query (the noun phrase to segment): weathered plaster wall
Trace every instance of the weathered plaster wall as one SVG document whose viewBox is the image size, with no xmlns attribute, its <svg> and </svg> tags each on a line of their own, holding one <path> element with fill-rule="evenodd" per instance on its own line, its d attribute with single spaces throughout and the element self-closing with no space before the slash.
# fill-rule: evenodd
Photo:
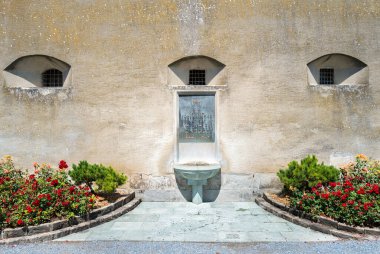
<svg viewBox="0 0 380 254">
<path fill-rule="evenodd" d="M 173 91 L 168 83 L 168 65 L 185 56 L 200 55 L 212 57 L 225 65 L 227 89 L 218 91 L 218 122 L 220 155 L 223 163 L 221 185 L 226 197 L 240 186 L 242 199 L 258 186 L 271 185 L 272 179 L 256 177 L 275 172 L 289 161 L 313 153 L 328 163 L 331 154 L 339 152 L 352 153 L 362 152 L 380 159 L 380 60 L 379 28 L 380 24 L 380 2 L 376 0 L 354 1 L 332 0 L 316 1 L 200 0 L 188 1 L 162 0 L 118 1 L 114 0 L 50 1 L 19 0 L 0 2 L 0 66 L 2 70 L 19 57 L 37 54 L 52 56 L 69 64 L 72 72 L 70 89 L 51 94 L 43 90 L 28 92 L 3 88 L 0 93 L 0 154 L 13 154 L 19 165 L 29 166 L 34 161 L 46 161 L 54 163 L 64 158 L 70 163 L 83 159 L 109 164 L 130 175 L 133 188 L 151 189 L 150 193 L 170 193 L 167 199 L 176 200 L 179 192 L 172 168 L 175 134 Z M 333 89 L 308 86 L 306 64 L 319 57 L 331 53 L 342 53 L 359 59 L 369 66 L 369 87 Z M 152 194 L 154 200 L 158 194 Z"/>
</svg>

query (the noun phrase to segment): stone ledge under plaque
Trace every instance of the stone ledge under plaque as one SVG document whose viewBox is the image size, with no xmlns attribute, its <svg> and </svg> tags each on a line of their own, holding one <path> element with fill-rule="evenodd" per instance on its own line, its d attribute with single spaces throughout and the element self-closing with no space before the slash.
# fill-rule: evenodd
<svg viewBox="0 0 380 254">
<path fill-rule="evenodd" d="M 217 85 L 213 86 L 203 85 L 191 85 L 173 86 L 169 85 L 168 87 L 170 90 L 181 91 L 219 91 L 217 90 L 222 91 L 229 89 L 227 85 Z"/>
<path fill-rule="evenodd" d="M 71 98 L 72 96 L 72 88 L 70 87 L 26 87 L 28 88 L 20 87 L 4 87 L 4 89 L 6 89 L 8 93 L 15 96 L 19 99 L 25 100 L 44 101 L 64 101 Z"/>
</svg>

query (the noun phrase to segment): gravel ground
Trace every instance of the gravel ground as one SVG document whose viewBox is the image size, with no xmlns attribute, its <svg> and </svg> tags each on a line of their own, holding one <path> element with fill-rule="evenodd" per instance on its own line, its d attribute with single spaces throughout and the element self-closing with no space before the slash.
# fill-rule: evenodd
<svg viewBox="0 0 380 254">
<path fill-rule="evenodd" d="M 278 253 L 284 254 L 291 253 L 303 253 L 308 254 L 329 253 L 333 251 L 334 253 L 355 254 L 370 254 L 379 253 L 380 247 L 380 241 L 348 241 L 326 242 L 314 242 L 310 243 L 294 242 L 277 243 L 273 242 L 269 243 L 251 243 L 247 244 L 241 243 L 195 243 L 173 242 L 139 242 L 117 241 L 91 241 L 89 242 L 51 242 L 27 244 L 0 246 L 0 253 L 3 254 L 43 254 L 47 253 L 62 254 L 91 253 L 91 254 L 102 253 L 118 254 L 119 253 L 139 253 L 165 254 L 169 253 L 182 254 L 217 254 L 240 253 L 238 254 L 253 253 L 267 254 Z"/>
</svg>

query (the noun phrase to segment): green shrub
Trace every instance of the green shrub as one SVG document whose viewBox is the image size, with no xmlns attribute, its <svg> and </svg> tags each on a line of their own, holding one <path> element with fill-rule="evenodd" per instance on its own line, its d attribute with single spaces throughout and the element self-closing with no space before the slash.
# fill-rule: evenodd
<svg viewBox="0 0 380 254">
<path fill-rule="evenodd" d="M 117 187 L 125 183 L 128 178 L 122 174 L 118 173 L 111 167 L 107 167 L 102 165 L 94 164 L 90 164 L 86 161 L 80 161 L 78 165 L 73 164 L 72 167 L 73 168 L 69 173 L 69 174 L 76 184 L 80 184 L 85 183 L 91 190 L 94 193 L 98 192 L 111 193 L 115 191 Z M 94 182 L 97 187 L 96 192 L 94 186 Z"/>
<path fill-rule="evenodd" d="M 297 190 L 301 191 L 305 190 L 310 189 L 320 183 L 325 184 L 329 182 L 333 182 L 338 180 L 340 174 L 339 170 L 332 166 L 327 166 L 322 163 L 318 165 L 318 161 L 315 155 L 305 157 L 307 158 L 302 159 L 300 165 L 297 161 L 293 161 L 288 164 L 288 168 L 280 170 L 277 174 L 284 186 L 285 191 L 292 191 Z"/>
</svg>

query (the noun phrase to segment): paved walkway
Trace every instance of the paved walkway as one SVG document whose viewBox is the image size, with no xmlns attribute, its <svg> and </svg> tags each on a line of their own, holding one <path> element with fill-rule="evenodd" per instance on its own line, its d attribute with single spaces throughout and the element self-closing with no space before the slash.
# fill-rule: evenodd
<svg viewBox="0 0 380 254">
<path fill-rule="evenodd" d="M 205 203 L 198 205 L 188 202 L 142 202 L 136 209 L 115 220 L 87 230 L 58 239 L 57 241 L 83 241 L 106 240 L 149 241 L 172 241 L 195 242 L 265 242 L 270 241 L 274 242 L 293 241 L 333 241 L 338 239 L 334 236 L 328 235 L 305 228 L 299 226 L 277 217 L 267 212 L 252 202 Z"/>
<path fill-rule="evenodd" d="M 85 253 L 94 254 L 173 254 L 267 254 L 323 254 L 327 253 L 340 254 L 372 254 L 377 253 L 380 248 L 380 241 L 349 241 L 324 242 L 274 242 L 252 243 L 202 243 L 180 242 L 151 242 L 121 241 L 104 241 L 82 242 L 50 242 L 0 246 L 0 254 L 81 254 Z"/>
</svg>

